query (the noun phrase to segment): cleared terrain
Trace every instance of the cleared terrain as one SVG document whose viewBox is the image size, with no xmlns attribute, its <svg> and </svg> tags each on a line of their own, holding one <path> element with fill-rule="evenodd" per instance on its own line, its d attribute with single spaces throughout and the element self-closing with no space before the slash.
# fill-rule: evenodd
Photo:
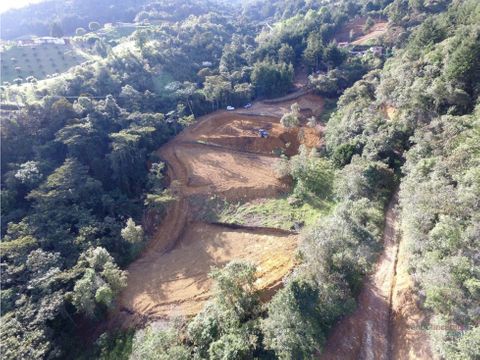
<svg viewBox="0 0 480 360">
<path fill-rule="evenodd" d="M 201 118 L 194 124 L 158 150 L 158 155 L 167 165 L 167 176 L 176 199 L 168 208 L 164 219 L 140 257 L 129 268 L 128 286 L 119 298 L 119 309 L 125 324 L 130 324 L 177 315 L 190 316 L 196 314 L 212 294 L 212 282 L 208 276 L 212 266 L 222 266 L 235 258 L 250 261 L 257 265 L 259 278 L 257 284 L 264 297 L 269 297 L 294 266 L 293 258 L 298 238 L 294 232 L 272 228 L 241 226 L 229 224 L 212 224 L 198 221 L 192 201 L 218 196 L 228 201 L 248 201 L 260 198 L 275 198 L 289 191 L 290 185 L 286 180 L 276 177 L 275 167 L 281 153 L 295 154 L 301 142 L 313 147 L 319 145 L 322 128 L 302 128 L 289 130 L 280 125 L 279 118 L 297 100 L 305 116 L 321 112 L 324 102 L 320 97 L 306 94 L 294 100 L 271 103 L 257 103 L 249 110 L 242 109 L 234 112 L 219 111 Z M 260 138 L 257 131 L 261 128 L 269 130 L 269 138 Z"/>
<path fill-rule="evenodd" d="M 364 32 L 365 25 L 367 18 L 365 17 L 358 17 L 345 24 L 345 25 L 341 30 L 336 33 L 335 38 L 338 42 L 348 42 L 352 41 L 352 45 L 363 45 L 374 44 L 378 38 L 385 34 L 387 30 L 387 22 L 383 20 L 379 19 L 374 19 L 374 24 L 371 28 Z"/>
<path fill-rule="evenodd" d="M 351 43 L 354 45 L 366 45 L 373 44 L 377 43 L 377 40 L 383 35 L 384 35 L 387 30 L 387 22 L 376 22 L 372 27 L 368 32 L 368 33 L 355 39 L 356 40 Z"/>
</svg>

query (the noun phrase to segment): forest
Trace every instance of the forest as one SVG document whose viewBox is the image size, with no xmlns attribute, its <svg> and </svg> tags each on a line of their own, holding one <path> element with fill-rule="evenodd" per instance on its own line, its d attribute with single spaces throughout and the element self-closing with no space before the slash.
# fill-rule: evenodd
<svg viewBox="0 0 480 360">
<path fill-rule="evenodd" d="M 382 253 L 386 208 L 397 195 L 398 231 L 408 254 L 408 269 L 434 356 L 441 359 L 479 359 L 480 343 L 480 3 L 476 0 L 290 0 L 252 1 L 178 0 L 67 1 L 50 0 L 1 14 L 1 37 L 8 43 L 27 35 L 65 37 L 89 46 L 81 48 L 88 60 L 48 79 L 20 78 L 0 86 L 1 116 L 1 354 L 4 359 L 308 359 L 320 357 L 337 323 L 356 310 L 361 289 Z M 285 196 L 292 213 L 312 204 L 328 204 L 326 210 L 302 227 L 294 256 L 294 267 L 267 301 L 258 287 L 260 270 L 256 264 L 239 259 L 212 268 L 208 276 L 216 290 L 194 317 L 174 316 L 128 328 L 107 326 L 129 281 L 127 268 L 147 251 L 157 228 L 151 222 L 168 221 L 168 210 L 179 197 L 181 186 L 171 181 L 170 167 L 156 150 L 202 123 L 197 120 L 231 107 L 247 111 L 250 104 L 290 96 L 300 77 L 305 81 L 301 89 L 324 99 L 323 114 L 304 119 L 297 102 L 279 117 L 279 123 L 290 135 L 294 129 L 321 126 L 323 139 L 314 151 L 301 144 L 295 154 L 281 154 L 276 171 L 292 185 Z M 354 19 L 363 19 L 360 33 L 369 35 L 377 23 L 385 23 L 385 31 L 377 42 L 345 47 L 339 35 Z M 108 38 L 98 30 L 115 21 L 142 24 L 126 37 Z M 352 30 L 344 36 L 352 43 L 359 36 Z"/>
</svg>

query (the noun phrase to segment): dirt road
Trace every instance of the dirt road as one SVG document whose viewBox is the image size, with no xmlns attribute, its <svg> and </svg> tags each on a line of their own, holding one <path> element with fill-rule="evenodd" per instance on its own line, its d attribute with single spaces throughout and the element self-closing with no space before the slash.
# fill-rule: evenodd
<svg viewBox="0 0 480 360">
<path fill-rule="evenodd" d="M 358 306 L 354 313 L 341 321 L 335 326 L 328 340 L 321 359 L 326 360 L 339 359 L 350 360 L 381 360 L 389 358 L 389 331 L 391 294 L 394 281 L 397 250 L 396 231 L 396 217 L 395 208 L 398 200 L 396 194 L 388 205 L 386 213 L 384 234 L 383 236 L 384 250 L 377 262 L 376 269 L 372 275 L 367 278 L 358 299 Z"/>
<path fill-rule="evenodd" d="M 424 321 L 424 317 L 417 304 L 416 298 L 413 292 L 413 284 L 408 273 L 407 251 L 400 240 L 396 208 L 399 194 L 395 193 L 386 210 L 385 225 L 383 239 L 384 249 L 377 262 L 375 271 L 367 278 L 357 301 L 357 307 L 353 314 L 341 320 L 332 330 L 320 359 L 325 360 L 381 360 L 432 359 L 428 336 L 425 332 L 415 331 Z"/>
<path fill-rule="evenodd" d="M 395 282 L 393 287 L 391 309 L 390 330 L 390 355 L 392 360 L 400 359 L 413 360 L 429 360 L 435 358 L 433 354 L 428 333 L 421 329 L 427 327 L 429 319 L 419 306 L 420 302 L 413 280 L 408 271 L 410 264 L 409 256 L 410 252 L 405 242 L 400 240 L 397 260 L 397 264 Z"/>
<path fill-rule="evenodd" d="M 295 154 L 300 143 L 316 147 L 320 142 L 321 128 L 300 130 L 287 130 L 280 125 L 279 117 L 294 101 L 286 101 L 278 104 L 268 104 L 256 103 L 251 109 L 233 112 L 219 111 L 202 118 L 159 149 L 158 155 L 167 165 L 167 176 L 176 199 L 167 210 L 167 214 L 142 254 L 128 269 L 128 286 L 120 296 L 116 316 L 123 317 L 122 324 L 127 326 L 155 319 L 179 315 L 189 316 L 196 314 L 211 295 L 212 282 L 208 276 L 211 266 L 222 266 L 234 259 L 244 259 L 257 264 L 259 278 L 257 284 L 264 294 L 270 294 L 294 266 L 293 255 L 297 245 L 297 234 L 276 229 L 232 227 L 198 222 L 191 201 L 218 195 L 228 201 L 248 201 L 260 198 L 276 197 L 289 190 L 289 184 L 276 177 L 275 168 L 280 153 Z M 298 101 L 304 115 L 320 112 L 323 106 L 323 99 L 312 95 L 303 95 Z M 259 128 L 268 129 L 269 138 L 258 137 Z"/>
</svg>

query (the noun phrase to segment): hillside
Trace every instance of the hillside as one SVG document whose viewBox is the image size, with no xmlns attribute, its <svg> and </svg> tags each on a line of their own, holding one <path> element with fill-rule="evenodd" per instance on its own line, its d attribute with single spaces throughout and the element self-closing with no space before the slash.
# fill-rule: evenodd
<svg viewBox="0 0 480 360">
<path fill-rule="evenodd" d="M 296 153 L 299 145 L 296 134 L 291 134 L 280 126 L 278 118 L 254 115 L 258 106 L 254 106 L 251 113 L 244 115 L 239 111 L 228 113 L 222 111 L 199 118 L 197 124 L 188 128 L 159 150 L 156 154 L 168 164 L 167 175 L 171 184 L 175 182 L 175 204 L 170 207 L 162 226 L 156 229 L 152 240 L 142 256 L 128 268 L 129 284 L 122 294 L 119 306 L 124 313 L 135 315 L 133 321 L 161 318 L 174 314 L 191 316 L 199 312 L 204 304 L 211 296 L 212 286 L 208 276 L 211 266 L 220 266 L 236 259 L 256 263 L 261 274 L 257 280 L 259 290 L 267 294 L 277 287 L 284 276 L 290 272 L 294 264 L 293 252 L 297 244 L 297 234 L 293 231 L 262 227 L 254 227 L 247 222 L 242 226 L 237 223 L 208 222 L 198 217 L 198 205 L 213 197 L 221 197 L 225 202 L 239 201 L 247 203 L 260 198 L 276 197 L 288 191 L 288 184 L 274 173 L 279 158 L 274 156 L 275 151 L 287 150 Z M 269 129 L 269 138 L 259 138 L 257 133 L 260 128 Z M 312 99 L 309 105 L 315 106 L 322 101 L 318 99 Z M 306 113 L 311 108 L 302 108 Z M 185 269 L 185 264 L 194 265 Z M 207 211 L 200 206 L 201 212 Z"/>
<path fill-rule="evenodd" d="M 0 101 L 1 109 L 1 353 L 5 359 L 335 359 L 477 359 L 480 352 L 479 320 L 480 294 L 479 249 L 480 207 L 480 6 L 477 0 L 410 1 L 406 0 L 220 1 L 63 1 L 51 0 L 2 14 L 2 40 Z"/>
</svg>

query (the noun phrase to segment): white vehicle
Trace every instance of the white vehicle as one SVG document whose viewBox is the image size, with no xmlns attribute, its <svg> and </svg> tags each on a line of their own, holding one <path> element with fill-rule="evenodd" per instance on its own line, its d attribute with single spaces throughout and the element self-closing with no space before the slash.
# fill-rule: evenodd
<svg viewBox="0 0 480 360">
<path fill-rule="evenodd" d="M 231 111 L 235 110 L 235 107 L 231 106 L 227 106 L 226 110 L 227 108 L 227 111 Z"/>
<path fill-rule="evenodd" d="M 253 106 L 251 105 L 253 104 L 249 103 L 245 105 L 244 108 L 247 109 L 251 108 Z"/>
</svg>

